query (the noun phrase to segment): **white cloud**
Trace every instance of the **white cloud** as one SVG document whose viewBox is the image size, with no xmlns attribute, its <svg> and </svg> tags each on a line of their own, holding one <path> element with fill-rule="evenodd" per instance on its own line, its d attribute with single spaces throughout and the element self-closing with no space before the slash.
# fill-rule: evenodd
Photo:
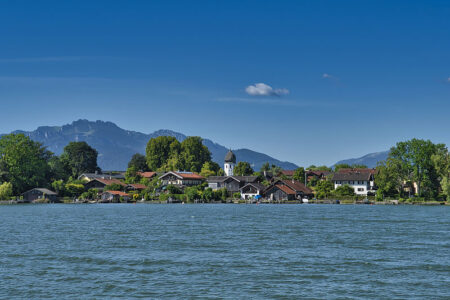
<svg viewBox="0 0 450 300">
<path fill-rule="evenodd" d="M 327 79 L 337 79 L 336 77 L 330 74 L 326 73 L 325 72 L 322 76 L 322 78 Z"/>
<path fill-rule="evenodd" d="M 289 90 L 282 88 L 284 89 L 274 89 L 270 86 L 266 84 L 262 83 L 255 83 L 257 84 L 247 86 L 245 90 L 247 94 L 251 95 L 252 96 L 280 96 L 289 94 Z"/>
<path fill-rule="evenodd" d="M 450 83 L 450 77 L 448 77 L 446 81 L 449 83 Z"/>
</svg>

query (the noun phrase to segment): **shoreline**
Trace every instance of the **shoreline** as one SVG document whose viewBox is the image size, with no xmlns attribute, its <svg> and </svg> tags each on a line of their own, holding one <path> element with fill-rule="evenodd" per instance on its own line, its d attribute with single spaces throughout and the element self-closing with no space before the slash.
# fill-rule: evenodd
<svg viewBox="0 0 450 300">
<path fill-rule="evenodd" d="M 165 205 L 163 204 L 172 205 L 180 204 L 178 205 L 191 204 L 189 205 L 201 204 L 225 204 L 248 205 L 323 205 L 370 205 L 405 206 L 450 206 L 450 202 L 439 201 L 419 202 L 400 202 L 397 200 L 383 201 L 385 202 L 375 201 L 364 202 L 358 201 L 348 201 L 342 200 L 338 203 L 334 200 L 324 200 L 312 201 L 308 203 L 303 203 L 300 201 L 288 201 L 280 203 L 272 202 L 251 203 L 238 201 L 228 202 L 191 202 L 169 203 L 162 201 L 153 201 L 114 203 L 107 203 L 94 201 L 90 202 L 78 201 L 80 202 L 62 202 L 42 203 L 36 202 L 30 203 L 11 200 L 0 200 L 0 205 L 34 205 L 57 204 L 132 204 Z"/>
</svg>

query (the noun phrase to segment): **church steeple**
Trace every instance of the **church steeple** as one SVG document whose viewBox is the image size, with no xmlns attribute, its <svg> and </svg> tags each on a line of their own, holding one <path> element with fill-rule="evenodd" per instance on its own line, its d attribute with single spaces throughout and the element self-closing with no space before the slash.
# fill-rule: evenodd
<svg viewBox="0 0 450 300">
<path fill-rule="evenodd" d="M 230 149 L 226 155 L 225 158 L 224 169 L 226 177 L 227 176 L 233 176 L 234 172 L 234 168 L 236 163 L 236 157 L 234 153 Z"/>
</svg>

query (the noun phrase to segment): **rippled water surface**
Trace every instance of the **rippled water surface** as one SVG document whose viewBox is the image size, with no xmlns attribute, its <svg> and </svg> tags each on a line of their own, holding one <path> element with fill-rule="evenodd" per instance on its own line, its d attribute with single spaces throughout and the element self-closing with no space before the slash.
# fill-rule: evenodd
<svg viewBox="0 0 450 300">
<path fill-rule="evenodd" d="M 109 204 L 105 205 L 32 205 L 0 206 L 0 299 L 67 298 L 174 298 L 178 299 L 195 298 L 264 298 L 291 299 L 295 298 L 358 299 L 376 298 L 383 299 L 450 299 L 450 207 L 335 205 L 144 205 Z"/>
</svg>

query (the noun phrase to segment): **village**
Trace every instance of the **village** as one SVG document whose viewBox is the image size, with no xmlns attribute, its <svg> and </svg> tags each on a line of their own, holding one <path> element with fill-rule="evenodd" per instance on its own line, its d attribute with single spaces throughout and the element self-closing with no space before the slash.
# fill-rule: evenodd
<svg viewBox="0 0 450 300">
<path fill-rule="evenodd" d="M 143 179 L 143 182 L 158 182 L 152 197 L 147 199 L 143 196 L 145 191 L 149 189 L 149 185 L 141 183 L 126 183 L 125 172 L 84 173 L 80 175 L 78 179 L 84 182 L 84 189 L 91 192 L 72 200 L 73 202 L 92 203 L 150 202 L 155 200 L 159 202 L 174 203 L 194 202 L 198 203 L 213 202 L 244 203 L 308 203 L 315 198 L 314 190 L 307 185 L 311 182 L 329 181 L 333 183 L 333 188 L 337 189 L 341 186 L 351 187 L 354 191 L 354 199 L 365 199 L 369 196 L 375 196 L 376 188 L 374 181 L 376 170 L 367 168 L 344 168 L 335 173 L 330 171 L 306 170 L 305 175 L 305 182 L 294 179 L 295 170 L 281 170 L 277 175 L 270 171 L 263 171 L 260 176 L 250 175 L 246 176 L 234 175 L 237 158 L 231 150 L 225 155 L 223 168 L 225 175 L 204 177 L 194 172 L 180 171 L 158 172 L 137 172 L 137 176 Z M 19 201 L 24 203 L 39 202 L 59 202 L 59 198 L 56 192 L 46 188 L 35 188 L 23 193 Z M 207 190 L 212 192 L 210 197 L 201 197 L 199 193 L 190 199 L 187 192 L 193 188 Z M 215 198 L 212 196 L 219 191 L 220 196 Z M 184 198 L 177 195 L 186 195 Z M 337 199 L 335 203 L 340 203 Z"/>
<path fill-rule="evenodd" d="M 263 163 L 260 170 L 254 170 L 250 163 L 240 160 L 231 149 L 224 155 L 222 166 L 213 161 L 209 149 L 203 144 L 201 137 L 189 137 L 181 142 L 171 136 L 160 136 L 149 140 L 145 155 L 137 153 L 131 157 L 126 171 L 102 171 L 97 164 L 98 152 L 85 142 L 69 142 L 60 156 L 55 156 L 38 143 L 21 134 L 11 134 L 0 138 L 0 183 L 0 203 L 173 203 L 275 203 L 390 204 L 422 202 L 444 204 L 449 192 L 448 177 L 448 151 L 444 144 L 433 144 L 429 141 L 413 140 L 399 143 L 392 148 L 387 160 L 379 163 L 375 169 L 362 165 L 337 164 L 332 167 L 322 166 L 299 167 L 294 170 L 285 170 L 273 164 Z M 410 158 L 417 154 L 403 151 L 413 146 L 420 150 L 431 149 L 424 157 L 428 159 L 420 164 L 412 164 Z M 21 152 L 15 151 L 20 144 Z"/>
</svg>

